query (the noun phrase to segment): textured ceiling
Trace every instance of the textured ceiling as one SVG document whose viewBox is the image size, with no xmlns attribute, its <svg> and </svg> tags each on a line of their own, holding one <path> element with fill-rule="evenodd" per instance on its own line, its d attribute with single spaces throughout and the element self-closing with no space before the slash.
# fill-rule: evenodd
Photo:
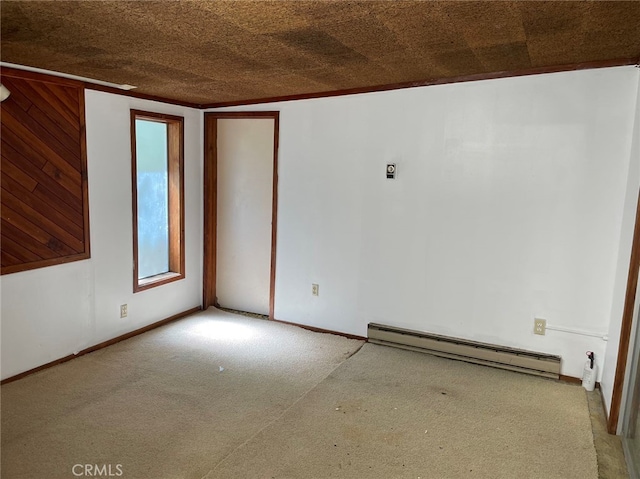
<svg viewBox="0 0 640 479">
<path fill-rule="evenodd" d="M 478 74 L 640 57 L 640 2 L 554 2 L 300 1 L 110 1 L 47 2 L 1 1 L 1 61 L 42 68 L 122 84 L 137 85 L 137 92 L 200 104 L 234 102 L 400 83 L 442 79 Z"/>
</svg>

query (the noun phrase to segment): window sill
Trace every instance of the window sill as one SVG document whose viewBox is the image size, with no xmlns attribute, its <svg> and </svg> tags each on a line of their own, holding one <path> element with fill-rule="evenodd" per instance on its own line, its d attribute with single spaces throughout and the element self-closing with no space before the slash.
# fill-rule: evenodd
<svg viewBox="0 0 640 479">
<path fill-rule="evenodd" d="M 172 272 L 168 272 L 138 280 L 134 285 L 134 293 L 152 288 L 183 279 L 184 279 L 185 275 L 180 273 Z"/>
</svg>

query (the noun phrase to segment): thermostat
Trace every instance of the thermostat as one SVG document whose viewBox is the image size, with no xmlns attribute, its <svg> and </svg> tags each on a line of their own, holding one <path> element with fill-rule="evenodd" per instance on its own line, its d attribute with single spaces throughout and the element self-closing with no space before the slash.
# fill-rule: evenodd
<svg viewBox="0 0 640 479">
<path fill-rule="evenodd" d="M 386 165 L 386 175 L 387 179 L 395 179 L 397 170 L 396 165 L 395 163 L 391 163 Z"/>
</svg>

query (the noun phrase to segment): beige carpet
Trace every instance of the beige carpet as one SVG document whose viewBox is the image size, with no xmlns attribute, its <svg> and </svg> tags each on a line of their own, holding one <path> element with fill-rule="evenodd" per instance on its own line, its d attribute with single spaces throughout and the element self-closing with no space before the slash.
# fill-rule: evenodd
<svg viewBox="0 0 640 479">
<path fill-rule="evenodd" d="M 313 478 L 323 477 L 375 478 L 597 478 L 597 465 L 585 392 L 581 387 L 524 375 L 367 343 L 358 353 L 342 365 L 276 422 L 235 452 L 208 475 L 206 479 L 238 477 Z"/>
<path fill-rule="evenodd" d="M 211 309 L 97 352 L 82 357 L 2 387 L 1 477 L 8 479 L 73 478 L 72 467 L 76 464 L 113 464 L 121 464 L 125 479 L 201 478 L 227 455 L 249 438 L 278 417 L 297 400 L 326 377 L 331 371 L 361 346 L 362 342 L 333 335 L 313 333 L 296 327 L 229 314 Z"/>
<path fill-rule="evenodd" d="M 134 339 L 3 387 L 2 392 L 2 478 L 70 478 L 73 464 L 122 464 L 123 478 L 447 478 L 597 478 L 597 465 L 585 392 L 577 386 L 370 344 L 345 361 L 362 343 L 335 336 L 307 332 L 299 328 L 210 310 Z"/>
</svg>

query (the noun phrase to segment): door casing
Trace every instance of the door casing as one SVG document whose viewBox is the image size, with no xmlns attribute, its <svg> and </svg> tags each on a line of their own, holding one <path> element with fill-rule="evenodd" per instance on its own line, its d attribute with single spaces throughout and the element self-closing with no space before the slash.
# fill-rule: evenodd
<svg viewBox="0 0 640 479">
<path fill-rule="evenodd" d="M 203 310 L 211 306 L 219 307 L 216 297 L 217 213 L 217 119 L 274 119 L 273 178 L 272 193 L 271 261 L 270 266 L 269 301 L 269 319 L 274 320 L 275 292 L 277 220 L 278 182 L 278 150 L 279 128 L 279 111 L 263 111 L 259 112 L 205 112 L 204 117 L 204 179 L 203 260 Z"/>
<path fill-rule="evenodd" d="M 607 427 L 609 434 L 617 434 L 623 393 L 625 385 L 625 378 L 628 360 L 636 294 L 640 270 L 640 192 L 639 192 L 636 210 L 636 214 L 626 292 L 621 326 L 616 368 L 614 379 L 610 410 L 607 422 Z"/>
</svg>

